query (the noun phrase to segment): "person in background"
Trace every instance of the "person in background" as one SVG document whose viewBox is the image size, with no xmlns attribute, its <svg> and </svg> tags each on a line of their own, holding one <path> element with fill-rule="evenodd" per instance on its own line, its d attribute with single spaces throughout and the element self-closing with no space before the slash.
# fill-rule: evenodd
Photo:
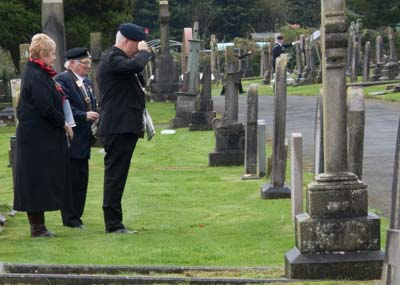
<svg viewBox="0 0 400 285">
<path fill-rule="evenodd" d="M 61 210 L 63 225 L 67 227 L 76 228 L 85 228 L 81 218 L 83 214 L 85 205 L 88 183 L 89 172 L 88 161 L 90 157 L 91 139 L 92 141 L 91 127 L 92 123 L 98 119 L 99 115 L 96 111 L 96 98 L 93 93 L 93 87 L 92 83 L 87 76 L 89 74 L 91 66 L 91 57 L 87 48 L 83 47 L 76 47 L 67 51 L 65 55 L 66 62 L 64 66 L 67 70 L 57 75 L 55 79 L 62 87 L 68 97 L 76 125 L 74 128 L 74 139 L 70 142 L 69 157 L 69 168 L 70 188 L 65 197 L 63 206 Z"/>
<path fill-rule="evenodd" d="M 55 235 L 46 228 L 44 212 L 60 210 L 68 182 L 67 171 L 68 161 L 68 146 L 67 135 L 71 140 L 73 136 L 73 130 L 65 122 L 63 110 L 63 100 L 65 96 L 61 87 L 52 79 L 56 73 L 52 68 L 55 60 L 55 42 L 45 34 L 36 34 L 32 39 L 29 49 L 30 56 L 23 77 L 20 98 L 18 108 L 17 146 L 16 181 L 14 192 L 14 210 L 27 212 L 32 237 L 51 237 Z"/>
<path fill-rule="evenodd" d="M 133 153 L 138 139 L 144 137 L 143 113 L 145 106 L 145 95 L 140 85 L 137 74 L 141 72 L 152 56 L 145 41 L 146 34 L 143 28 L 133 23 L 125 23 L 120 25 L 116 36 L 116 43 L 102 55 L 99 65 L 97 79 L 100 92 L 100 99 L 101 113 L 98 131 L 98 137 L 104 147 L 106 154 L 104 160 L 105 169 L 104 176 L 104 185 L 103 208 L 106 233 L 128 234 L 137 232 L 128 230 L 123 223 L 121 200 L 124 190 Z"/>
<path fill-rule="evenodd" d="M 280 35 L 276 37 L 276 41 L 272 49 L 272 69 L 274 73 L 275 71 L 276 58 L 278 58 L 281 54 L 285 52 L 285 49 L 289 48 L 293 46 L 297 43 L 297 41 L 292 43 L 285 44 L 284 41 L 284 37 Z"/>
</svg>

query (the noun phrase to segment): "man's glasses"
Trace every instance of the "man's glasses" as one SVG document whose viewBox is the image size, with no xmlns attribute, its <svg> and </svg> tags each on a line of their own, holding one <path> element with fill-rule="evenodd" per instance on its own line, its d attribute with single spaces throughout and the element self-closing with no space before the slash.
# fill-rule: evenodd
<svg viewBox="0 0 400 285">
<path fill-rule="evenodd" d="M 78 60 L 79 63 L 83 65 L 90 65 L 91 64 L 91 60 Z"/>
</svg>

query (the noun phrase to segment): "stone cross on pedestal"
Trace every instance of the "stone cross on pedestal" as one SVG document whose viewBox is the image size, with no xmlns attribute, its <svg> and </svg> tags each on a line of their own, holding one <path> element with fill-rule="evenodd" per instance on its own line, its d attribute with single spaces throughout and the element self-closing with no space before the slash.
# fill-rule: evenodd
<svg viewBox="0 0 400 285">
<path fill-rule="evenodd" d="M 160 28 L 160 47 L 155 59 L 155 68 L 154 79 L 150 86 L 150 98 L 155 101 L 176 101 L 176 93 L 180 87 L 178 69 L 177 63 L 173 59 L 170 50 L 169 42 L 170 38 L 170 30 L 169 26 L 170 16 L 168 0 L 161 0 L 159 3 L 160 10 L 159 14 Z"/>
<path fill-rule="evenodd" d="M 64 57 L 66 49 L 65 31 L 64 22 L 64 17 L 63 0 L 43 0 L 42 5 L 42 31 L 54 40 L 56 44 L 56 59 L 54 64 L 54 68 L 57 72 L 61 72 L 64 68 Z"/>
<path fill-rule="evenodd" d="M 264 184 L 261 188 L 261 198 L 266 199 L 271 199 L 290 198 L 290 189 L 285 185 L 286 161 L 285 141 L 286 127 L 286 111 L 287 89 L 286 81 L 287 77 L 287 54 L 282 54 L 277 59 L 275 74 L 275 86 L 274 103 L 273 126 L 272 149 L 272 171 L 270 183 Z"/>
<path fill-rule="evenodd" d="M 225 89 L 225 110 L 223 119 L 213 119 L 213 128 L 216 139 L 216 147 L 214 152 L 209 153 L 209 166 L 236 165 L 243 165 L 244 161 L 244 127 L 242 123 L 238 122 L 238 91 L 235 83 L 235 79 L 238 68 L 238 60 L 235 56 L 233 46 L 228 46 L 225 51 L 225 60 L 226 66 L 225 70 L 226 74 Z"/>
<path fill-rule="evenodd" d="M 368 213 L 367 185 L 360 180 L 352 173 L 348 172 L 347 159 L 347 125 L 346 90 L 346 75 L 345 71 L 347 39 L 346 10 L 345 0 L 322 0 L 321 13 L 322 17 L 321 34 L 323 69 L 324 155 L 324 173 L 317 175 L 312 183 L 308 187 L 307 212 L 296 216 L 296 246 L 285 254 L 286 278 L 303 279 L 348 279 L 363 280 L 380 278 L 382 269 L 383 253 L 380 249 L 380 219 L 374 213 Z"/>
</svg>

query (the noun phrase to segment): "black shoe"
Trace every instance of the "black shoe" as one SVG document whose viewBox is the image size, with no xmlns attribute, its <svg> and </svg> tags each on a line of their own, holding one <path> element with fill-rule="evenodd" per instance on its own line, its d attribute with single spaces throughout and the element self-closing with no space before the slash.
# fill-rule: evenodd
<svg viewBox="0 0 400 285">
<path fill-rule="evenodd" d="M 55 235 L 49 231 L 47 229 L 45 225 L 41 224 L 37 225 L 31 225 L 31 237 L 54 237 Z"/>
<path fill-rule="evenodd" d="M 118 229 L 113 231 L 106 230 L 107 235 L 108 234 L 110 233 L 121 234 L 136 234 L 139 232 L 136 230 L 129 230 L 126 228 L 120 228 L 122 229 Z"/>
</svg>

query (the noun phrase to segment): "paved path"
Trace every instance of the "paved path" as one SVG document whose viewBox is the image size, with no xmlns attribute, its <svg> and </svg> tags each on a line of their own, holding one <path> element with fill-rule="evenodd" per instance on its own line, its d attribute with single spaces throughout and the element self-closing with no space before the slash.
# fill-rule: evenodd
<svg viewBox="0 0 400 285">
<path fill-rule="evenodd" d="M 363 179 L 368 185 L 370 207 L 380 209 L 387 218 L 390 212 L 391 189 L 393 172 L 394 154 L 396 139 L 398 122 L 400 113 L 400 103 L 391 103 L 374 100 L 366 100 L 366 122 L 364 156 Z M 287 138 L 291 132 L 301 132 L 303 136 L 305 167 L 311 171 L 313 164 L 313 149 L 314 123 L 316 104 L 316 97 L 306 96 L 288 96 L 287 103 L 287 125 L 286 130 Z M 267 129 L 267 135 L 269 139 L 271 138 L 272 124 L 273 100 L 273 96 L 259 96 L 259 119 L 266 119 Z M 224 108 L 224 96 L 213 96 L 214 108 L 218 113 L 223 114 Z M 246 98 L 245 96 L 239 96 L 239 120 L 244 122 Z"/>
</svg>

